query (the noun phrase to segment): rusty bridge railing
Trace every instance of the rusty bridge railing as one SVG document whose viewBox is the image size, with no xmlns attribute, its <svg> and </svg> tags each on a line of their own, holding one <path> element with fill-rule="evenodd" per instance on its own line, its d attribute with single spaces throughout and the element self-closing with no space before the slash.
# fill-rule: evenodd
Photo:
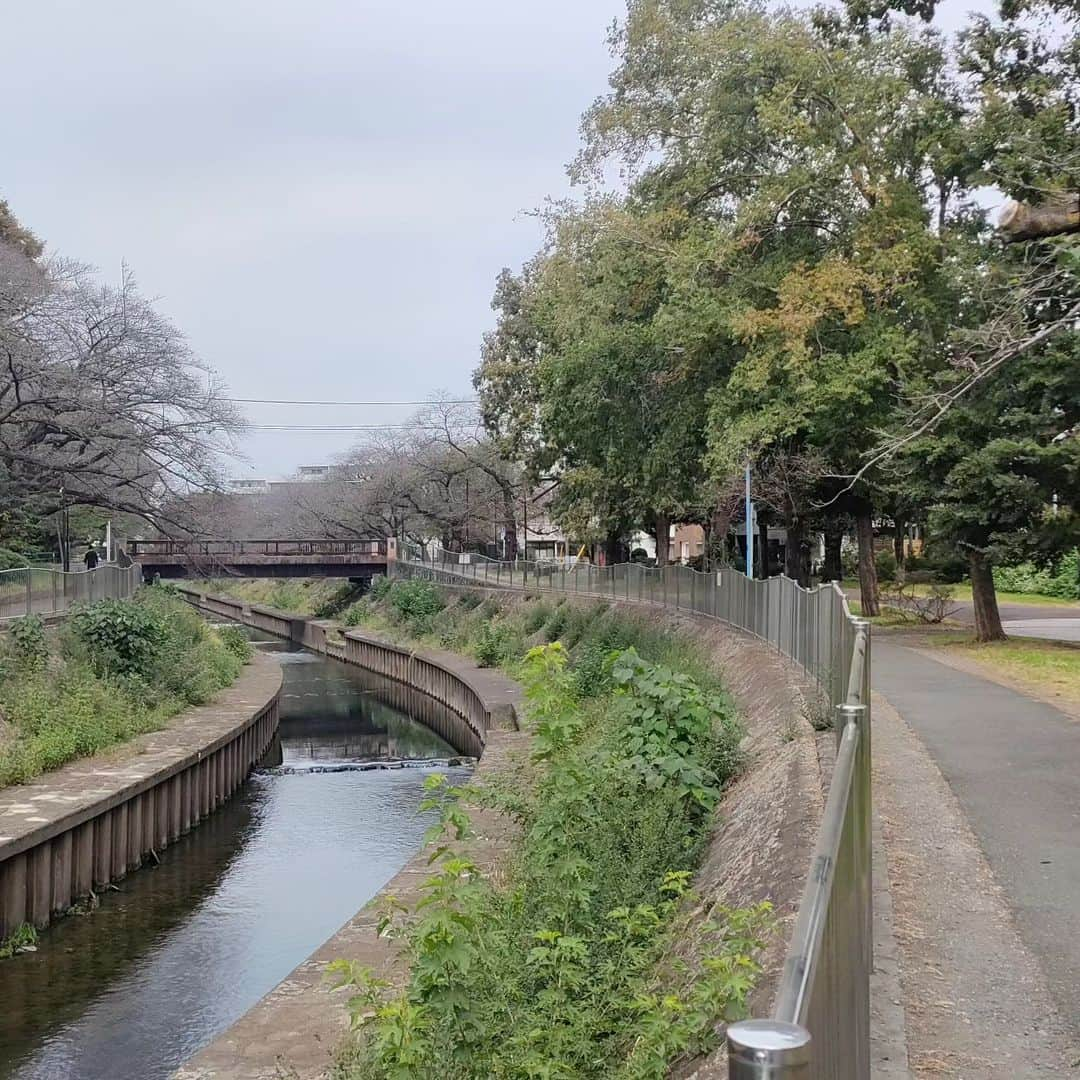
<svg viewBox="0 0 1080 1080">
<path fill-rule="evenodd" d="M 357 555 L 386 557 L 387 541 L 383 539 L 246 539 L 156 539 L 127 541 L 127 550 L 132 558 L 149 561 L 156 557 L 182 558 L 260 556 L 344 556 Z"/>
</svg>

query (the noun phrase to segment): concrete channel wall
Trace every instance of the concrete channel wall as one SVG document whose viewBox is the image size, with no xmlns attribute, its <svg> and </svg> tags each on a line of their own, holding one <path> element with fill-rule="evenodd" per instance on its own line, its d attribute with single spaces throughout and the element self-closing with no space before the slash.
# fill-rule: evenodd
<svg viewBox="0 0 1080 1080">
<path fill-rule="evenodd" d="M 516 726 L 514 708 L 500 698 L 496 704 L 488 704 L 475 668 L 452 654 L 409 649 L 354 630 L 344 631 L 341 642 L 334 641 L 328 631 L 336 628 L 336 624 L 226 597 L 204 593 L 190 587 L 178 586 L 182 595 L 200 611 L 233 620 L 375 673 L 415 690 L 446 707 L 464 723 L 458 731 L 437 731 L 460 752 L 479 757 L 483 751 L 489 730 L 496 726 L 510 730 Z"/>
<path fill-rule="evenodd" d="M 71 763 L 32 782 L 0 789 L 0 939 L 26 922 L 41 928 L 83 898 L 132 872 L 213 812 L 241 785 L 272 742 L 278 727 L 282 669 L 272 658 L 257 656 L 233 685 L 208 704 L 179 713 L 163 730 L 143 735 L 109 753 Z"/>
</svg>

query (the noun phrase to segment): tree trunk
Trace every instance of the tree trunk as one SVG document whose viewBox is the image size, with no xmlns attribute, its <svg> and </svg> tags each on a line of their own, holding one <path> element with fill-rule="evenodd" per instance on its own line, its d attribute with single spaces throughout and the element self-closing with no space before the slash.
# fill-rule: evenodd
<svg viewBox="0 0 1080 1080">
<path fill-rule="evenodd" d="M 656 567 L 663 567 L 669 563 L 670 555 L 670 517 L 664 514 L 657 513 L 655 517 L 656 537 Z"/>
<path fill-rule="evenodd" d="M 603 546 L 605 565 L 614 565 L 618 560 L 620 540 L 619 534 L 609 534 L 605 540 Z"/>
<path fill-rule="evenodd" d="M 757 541 L 758 555 L 758 576 L 762 579 L 767 579 L 770 575 L 768 548 L 768 518 L 759 512 L 758 517 L 758 537 Z"/>
<path fill-rule="evenodd" d="M 516 529 L 516 503 L 513 488 L 502 488 L 504 524 L 503 522 L 505 549 L 503 557 L 510 562 L 516 559 L 518 545 Z"/>
<path fill-rule="evenodd" d="M 978 551 L 971 551 L 968 558 L 974 609 L 976 639 L 981 642 L 1006 640 L 1006 636 L 1001 623 L 991 565 L 985 554 Z"/>
<path fill-rule="evenodd" d="M 1080 231 L 1080 198 L 1075 194 L 1063 193 L 1049 198 L 1042 203 L 1034 204 L 1009 201 L 999 219 L 998 228 L 1008 243 Z"/>
<path fill-rule="evenodd" d="M 894 556 L 896 560 L 898 577 L 902 577 L 904 568 L 905 554 L 905 524 L 899 519 L 894 519 L 894 535 L 893 539 L 894 549 Z"/>
<path fill-rule="evenodd" d="M 822 581 L 841 581 L 843 574 L 841 553 L 845 530 L 841 519 L 834 517 L 825 518 L 824 527 L 824 557 L 822 577 Z"/>
<path fill-rule="evenodd" d="M 872 617 L 880 614 L 878 595 L 878 586 L 874 556 L 872 516 L 868 505 L 856 513 L 856 527 L 858 547 L 858 571 L 860 590 L 860 604 L 863 617 Z"/>
<path fill-rule="evenodd" d="M 790 516 L 786 526 L 785 573 L 804 587 L 809 586 L 809 549 L 807 541 L 807 530 L 805 520 L 798 516 Z"/>
</svg>

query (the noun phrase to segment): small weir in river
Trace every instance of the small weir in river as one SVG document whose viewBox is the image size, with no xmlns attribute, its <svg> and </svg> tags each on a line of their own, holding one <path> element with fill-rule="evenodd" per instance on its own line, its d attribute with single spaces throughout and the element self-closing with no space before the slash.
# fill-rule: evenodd
<svg viewBox="0 0 1080 1080">
<path fill-rule="evenodd" d="M 281 766 L 258 772 L 223 808 L 161 854 L 161 865 L 137 871 L 102 896 L 94 912 L 61 919 L 43 933 L 37 950 L 0 961 L 0 1077 L 22 1080 L 152 1080 L 165 1077 L 241 1015 L 348 920 L 419 848 L 427 822 L 417 812 L 425 776 L 436 769 L 462 780 L 469 770 L 437 731 L 449 732 L 454 718 L 439 705 L 373 674 L 328 658 L 260 642 L 260 647 L 278 649 L 286 672 L 281 707 Z"/>
</svg>

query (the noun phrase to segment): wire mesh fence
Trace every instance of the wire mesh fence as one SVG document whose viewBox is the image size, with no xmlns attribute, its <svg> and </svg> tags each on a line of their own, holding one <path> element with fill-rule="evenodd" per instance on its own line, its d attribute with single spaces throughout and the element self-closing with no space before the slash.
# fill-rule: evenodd
<svg viewBox="0 0 1080 1080">
<path fill-rule="evenodd" d="M 729 1076 L 734 1080 L 798 1077 L 802 1080 L 865 1080 L 870 1074 L 869 980 L 873 962 L 872 936 L 870 714 L 870 624 L 852 616 L 843 593 L 834 582 L 807 590 L 785 576 L 753 581 L 734 569 L 702 573 L 681 565 L 651 568 L 633 562 L 600 567 L 583 562 L 499 561 L 473 554 L 426 550 L 402 545 L 392 573 L 457 584 L 563 594 L 656 605 L 718 619 L 768 642 L 806 672 L 827 700 L 836 736 L 836 759 L 823 817 L 771 1017 L 733 1024 L 728 1030 Z"/>
<path fill-rule="evenodd" d="M 123 567 L 113 564 L 103 564 L 92 570 L 69 572 L 43 567 L 18 568 L 0 572 L 0 621 L 22 617 L 31 613 L 44 616 L 66 613 L 75 605 L 105 599 L 122 599 L 132 596 L 141 581 L 141 568 L 137 565 Z"/>
</svg>

